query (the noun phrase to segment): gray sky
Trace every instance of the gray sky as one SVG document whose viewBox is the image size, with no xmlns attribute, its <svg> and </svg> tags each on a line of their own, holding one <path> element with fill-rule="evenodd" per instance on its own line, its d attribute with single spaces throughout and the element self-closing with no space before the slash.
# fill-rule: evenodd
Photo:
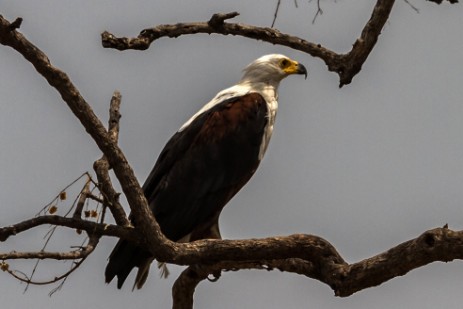
<svg viewBox="0 0 463 309">
<path fill-rule="evenodd" d="M 0 13 L 11 21 L 18 16 L 25 18 L 20 30 L 50 57 L 51 62 L 66 72 L 98 114 L 106 123 L 108 102 L 114 89 L 119 89 L 123 96 L 120 144 L 142 183 L 165 143 L 178 127 L 218 91 L 235 83 L 241 77 L 241 68 L 264 53 L 284 53 L 309 67 L 309 79 L 289 77 L 280 86 L 279 112 L 273 138 L 264 160 L 255 176 L 224 210 L 221 219 L 222 236 L 233 239 L 307 233 L 319 235 L 330 241 L 349 262 L 355 262 L 386 250 L 427 230 L 448 223 L 452 229 L 462 229 L 463 175 L 463 98 L 461 53 L 463 49 L 461 5 L 438 5 L 418 0 L 410 1 L 421 10 L 419 15 L 403 1 L 398 0 L 376 47 L 351 85 L 338 89 L 338 76 L 329 72 L 321 61 L 290 49 L 238 37 L 200 35 L 159 40 L 146 51 L 120 52 L 101 48 L 99 33 L 108 30 L 118 35 L 135 36 L 141 29 L 163 23 L 206 20 L 215 12 L 239 11 L 236 21 L 263 26 L 271 25 L 276 1 L 68 1 L 0 0 Z M 101 153 L 61 99 L 21 56 L 9 48 L 0 47 L 0 142 L 3 146 L 0 155 L 1 174 L 0 181 L 0 227 L 32 217 L 63 187 L 92 166 Z M 202 282 L 195 293 L 196 308 L 456 308 L 461 308 L 463 267 L 461 261 L 429 265 L 375 288 L 362 291 L 346 299 L 336 298 L 330 288 L 312 279 L 278 272 L 245 271 L 224 274 L 217 283 Z M 6 274 L 1 274 L 2 305 L 6 308 L 124 308 L 129 306 L 167 308 L 171 305 L 170 288 L 180 268 L 173 267 L 173 276 L 161 281 L 154 269 L 142 291 L 131 292 L 132 274 L 122 292 L 104 282 L 103 273 L 107 258 L 116 240 L 104 237 L 95 253 L 69 278 L 62 290 L 50 298 L 47 293 L 54 287 L 32 287 L 23 295 L 24 286 Z M 312 25 L 316 2 L 299 1 L 298 10 L 292 1 L 283 1 L 276 27 L 339 52 L 347 52 L 370 15 L 375 1 L 322 1 L 324 14 Z M 39 250 L 47 229 L 38 229 L 0 244 L 0 251 L 18 249 Z M 51 278 L 70 265 L 55 261 L 41 263 L 37 279 Z M 69 245 L 79 245 L 74 233 L 67 231 L 55 236 L 52 248 L 67 250 Z M 34 266 L 32 262 L 14 261 L 10 267 L 27 272 Z"/>
</svg>

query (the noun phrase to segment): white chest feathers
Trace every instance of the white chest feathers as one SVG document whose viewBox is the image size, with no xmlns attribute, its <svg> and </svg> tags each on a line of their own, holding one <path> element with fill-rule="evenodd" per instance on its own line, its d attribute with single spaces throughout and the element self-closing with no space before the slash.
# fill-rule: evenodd
<svg viewBox="0 0 463 309">
<path fill-rule="evenodd" d="M 259 153 L 259 160 L 262 160 L 264 155 L 266 151 L 272 135 L 276 116 L 278 107 L 278 101 L 277 103 L 278 95 L 276 89 L 273 87 L 269 86 L 262 89 L 261 94 L 267 103 L 268 113 L 267 118 L 268 116 L 268 121 L 264 131 Z"/>
</svg>

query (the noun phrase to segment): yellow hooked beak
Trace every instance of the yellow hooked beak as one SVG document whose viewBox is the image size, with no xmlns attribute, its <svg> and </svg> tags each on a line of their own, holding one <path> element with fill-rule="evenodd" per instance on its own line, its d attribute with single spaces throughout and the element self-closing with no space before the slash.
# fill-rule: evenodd
<svg viewBox="0 0 463 309">
<path fill-rule="evenodd" d="M 302 64 L 292 60 L 282 61 L 282 68 L 285 73 L 289 75 L 290 74 L 301 74 L 305 75 L 305 80 L 307 77 L 307 70 L 303 64 L 302 66 Z"/>
</svg>

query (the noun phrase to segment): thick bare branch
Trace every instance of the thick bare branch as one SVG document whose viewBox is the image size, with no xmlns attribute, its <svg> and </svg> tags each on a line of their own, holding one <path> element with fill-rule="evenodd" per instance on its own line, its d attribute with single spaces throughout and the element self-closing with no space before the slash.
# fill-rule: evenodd
<svg viewBox="0 0 463 309">
<path fill-rule="evenodd" d="M 207 22 L 199 22 L 158 25 L 156 27 L 143 30 L 136 38 L 117 37 L 106 31 L 102 33 L 102 43 L 105 48 L 114 48 L 120 50 L 125 50 L 129 49 L 142 50 L 149 48 L 150 44 L 159 38 L 166 37 L 175 38 L 179 36 L 192 34 L 203 33 L 209 34 L 213 33 L 225 35 L 237 35 L 257 40 L 265 41 L 273 44 L 284 45 L 320 58 L 325 61 L 331 71 L 339 71 L 341 56 L 325 48 L 318 44 L 311 43 L 303 39 L 297 37 L 282 33 L 278 30 L 266 27 L 260 27 L 238 23 L 210 23 L 217 16 L 223 16 L 232 17 L 237 15 L 237 12 L 226 14 L 216 14 Z"/>
<path fill-rule="evenodd" d="M 358 291 L 381 284 L 395 277 L 404 275 L 410 271 L 430 263 L 438 261 L 447 262 L 456 259 L 463 259 L 463 231 L 453 231 L 445 227 L 427 231 L 418 237 L 403 243 L 383 253 L 353 264 L 347 264 L 340 257 L 334 258 L 337 254 L 333 247 L 326 252 L 319 251 L 312 257 L 277 260 L 266 260 L 249 248 L 247 256 L 248 260 L 230 261 L 225 255 L 222 260 L 216 263 L 190 266 L 180 275 L 173 287 L 174 308 L 191 308 L 193 301 L 193 294 L 197 285 L 211 275 L 216 276 L 222 271 L 234 271 L 244 269 L 263 269 L 267 270 L 278 269 L 282 271 L 300 274 L 323 282 L 331 287 L 334 291 L 336 296 L 347 297 Z M 280 242 L 293 241 L 296 234 L 287 238 L 280 238 Z M 276 252 L 268 253 L 271 257 L 279 256 Z M 300 235 L 309 239 L 316 236 Z M 245 245 L 257 244 L 252 240 Z M 263 239 L 262 242 L 271 241 L 271 239 Z M 287 249 L 280 247 L 281 253 Z M 230 240 L 230 244 L 236 242 Z M 258 257 L 254 261 L 252 257 Z"/>
<path fill-rule="evenodd" d="M 260 40 L 274 44 L 286 46 L 322 59 L 330 71 L 336 72 L 340 79 L 340 87 L 351 83 L 353 77 L 359 73 L 363 64 L 374 47 L 396 0 L 378 0 L 373 10 L 371 17 L 362 31 L 361 35 L 355 42 L 351 51 L 347 54 L 340 54 L 323 47 L 319 44 L 312 43 L 301 38 L 282 33 L 276 29 L 265 27 L 261 27 L 239 23 L 225 23 L 224 20 L 239 15 L 235 12 L 224 14 L 215 14 L 209 22 L 195 22 L 159 25 L 152 28 L 142 30 L 136 38 L 118 37 L 106 31 L 101 34 L 103 47 L 121 50 L 131 49 L 142 50 L 149 48 L 150 44 L 156 40 L 163 37 L 176 38 L 182 35 L 204 33 L 208 34 L 237 35 L 256 40 Z M 225 16 L 219 23 L 211 22 L 218 16 Z M 316 16 L 322 12 L 319 5 Z M 447 0 L 451 3 L 456 3 L 458 0 Z M 433 2 L 439 3 L 443 2 L 434 0 Z"/>
<path fill-rule="evenodd" d="M 427 231 L 415 239 L 403 243 L 383 253 L 365 260 L 350 265 L 346 267 L 346 275 L 334 287 L 336 295 L 344 297 L 349 296 L 356 292 L 369 287 L 376 286 L 395 277 L 404 275 L 412 270 L 436 261 L 447 262 L 457 259 L 463 259 L 463 231 L 453 231 L 445 227 Z"/>
<path fill-rule="evenodd" d="M 339 264 L 344 264 L 345 262 L 336 250 L 329 242 L 318 236 L 301 234 L 295 234 L 284 237 L 272 237 L 260 239 L 234 240 L 201 240 L 190 243 L 181 243 L 175 244 L 177 254 L 168 260 L 159 260 L 162 262 L 167 262 L 182 265 L 207 264 L 213 264 L 224 260 L 241 262 L 246 261 L 253 261 L 268 260 L 269 255 L 274 259 L 299 258 L 310 261 L 318 265 Z"/>
<path fill-rule="evenodd" d="M 151 43 L 160 38 L 165 37 L 175 38 L 182 35 L 205 33 L 209 34 L 213 33 L 225 35 L 237 35 L 257 40 L 260 40 L 275 44 L 286 46 L 307 53 L 324 61 L 330 71 L 337 72 L 340 77 L 340 86 L 350 83 L 352 79 L 358 72 L 357 67 L 361 68 L 361 64 L 366 60 L 365 53 L 361 53 L 359 49 L 364 48 L 367 56 L 373 47 L 370 44 L 354 46 L 353 52 L 346 55 L 338 54 L 317 44 L 309 42 L 301 38 L 282 33 L 278 30 L 266 27 L 260 27 L 239 23 L 226 23 L 222 21 L 220 24 L 210 22 L 218 15 L 230 17 L 237 16 L 236 12 L 226 14 L 215 14 L 209 22 L 202 22 L 180 23 L 171 25 L 166 24 L 143 30 L 136 38 L 117 37 L 106 31 L 102 33 L 102 43 L 105 48 L 114 48 L 120 50 L 132 49 L 143 50 L 147 49 Z M 368 39 L 368 43 L 375 41 L 382 28 L 382 24 L 370 23 L 369 28 L 370 30 L 366 32 L 367 36 L 362 38 L 362 40 Z M 377 6 L 379 11 L 383 13 L 384 1 L 379 0 Z M 371 19 L 375 22 L 378 18 L 378 14 L 374 14 Z M 372 24 L 380 28 L 376 32 L 372 26 Z M 394 1 L 388 0 L 391 8 Z M 370 40 L 370 36 L 376 36 L 376 38 Z"/>
<path fill-rule="evenodd" d="M 182 272 L 175 282 L 172 288 L 173 309 L 182 309 L 193 308 L 193 299 L 195 290 L 198 284 L 202 281 L 206 279 L 209 274 L 209 272 L 198 273 L 194 266 L 190 266 Z"/>
<path fill-rule="evenodd" d="M 373 49 L 384 26 L 389 17 L 390 13 L 395 2 L 395 0 L 378 0 L 373 10 L 371 17 L 362 30 L 360 38 L 358 38 L 354 44 L 352 49 L 349 53 L 345 55 L 345 59 L 343 62 L 344 68 L 348 73 L 339 72 L 340 78 L 340 86 L 350 83 L 355 75 L 360 72 L 362 66 Z"/>
<path fill-rule="evenodd" d="M 148 207 L 146 199 L 132 169 L 120 148 L 111 139 L 108 133 L 101 122 L 94 113 L 90 106 L 84 99 L 69 78 L 67 74 L 52 65 L 47 57 L 44 53 L 25 38 L 22 34 L 15 30 L 10 30 L 10 23 L 0 15 L 0 43 L 13 48 L 26 58 L 47 81 L 53 87 L 58 91 L 71 110 L 80 121 L 86 130 L 92 137 L 100 149 L 107 158 L 115 173 L 119 181 L 128 201 L 133 215 L 136 219 L 138 224 L 137 227 L 147 242 L 147 246 L 151 251 L 155 252 L 164 257 L 172 256 L 175 254 L 172 242 L 167 239 L 161 232 L 159 227 Z"/>
<path fill-rule="evenodd" d="M 452 231 L 445 227 L 427 231 L 417 238 L 401 244 L 381 254 L 353 264 L 346 263 L 331 244 L 319 237 L 308 235 L 295 235 L 262 239 L 240 240 L 204 240 L 178 246 L 178 257 L 167 262 L 190 265 L 201 264 L 186 271 L 178 280 L 173 291 L 174 295 L 181 295 L 184 300 L 186 293 L 192 293 L 197 284 L 211 274 L 216 275 L 223 270 L 256 269 L 274 269 L 301 274 L 325 283 L 332 288 L 337 296 L 348 296 L 363 289 L 378 285 L 395 277 L 403 275 L 411 270 L 436 261 L 450 261 L 456 259 L 463 259 L 463 231 Z M 118 236 L 135 241 L 135 230 L 110 225 L 105 228 L 100 224 L 55 216 L 45 216 L 25 221 L 14 226 L 0 229 L 0 236 L 12 235 L 41 224 L 50 224 L 76 227 L 104 235 Z M 75 253 L 32 253 L 14 253 L 0 255 L 0 259 L 19 258 L 75 258 Z M 269 261 L 265 258 L 270 256 L 275 259 Z"/>
</svg>

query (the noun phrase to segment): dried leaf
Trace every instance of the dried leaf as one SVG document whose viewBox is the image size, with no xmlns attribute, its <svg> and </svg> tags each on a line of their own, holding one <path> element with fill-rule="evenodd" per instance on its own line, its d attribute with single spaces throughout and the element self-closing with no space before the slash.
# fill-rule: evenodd
<svg viewBox="0 0 463 309">
<path fill-rule="evenodd" d="M 66 200 L 67 196 L 66 191 L 61 191 L 63 192 L 60 192 L 59 196 L 60 200 Z"/>
<path fill-rule="evenodd" d="M 52 214 L 56 213 L 57 209 L 57 207 L 58 206 L 54 205 L 52 206 L 48 209 L 48 211 L 51 215 Z"/>
</svg>

